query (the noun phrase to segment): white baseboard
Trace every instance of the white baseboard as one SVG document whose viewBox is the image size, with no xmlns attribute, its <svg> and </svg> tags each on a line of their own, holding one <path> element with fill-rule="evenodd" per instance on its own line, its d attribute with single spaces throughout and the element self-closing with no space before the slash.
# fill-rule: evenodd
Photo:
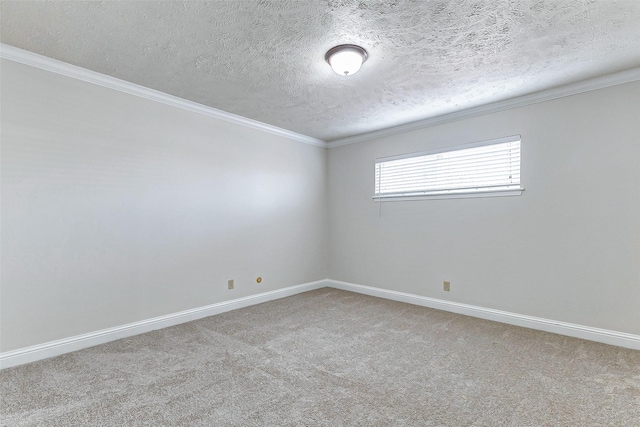
<svg viewBox="0 0 640 427">
<path fill-rule="evenodd" d="M 209 305 L 153 318 L 120 326 L 80 335 L 12 351 L 0 353 L 0 370 L 52 357 L 136 335 L 184 323 L 229 311 L 282 298 L 327 286 L 325 279 L 276 290 Z"/>
<path fill-rule="evenodd" d="M 640 336 L 636 335 L 563 322 L 481 307 L 384 289 L 333 280 L 327 280 L 327 285 L 334 288 L 412 304 L 465 315 L 538 330 L 584 339 L 637 350 L 640 350 Z"/>
<path fill-rule="evenodd" d="M 640 350 L 640 336 L 632 334 L 590 327 L 465 304 L 334 280 L 321 280 L 236 299 L 128 324 L 3 353 L 0 353 L 0 370 L 56 356 L 139 334 L 172 326 L 233 310 L 282 298 L 320 288 L 329 287 L 446 311 L 504 323 L 633 349 Z"/>
</svg>

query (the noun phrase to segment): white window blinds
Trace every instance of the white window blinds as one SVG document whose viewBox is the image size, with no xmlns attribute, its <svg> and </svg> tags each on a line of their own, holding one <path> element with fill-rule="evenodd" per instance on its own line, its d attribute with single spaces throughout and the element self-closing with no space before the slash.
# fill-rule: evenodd
<svg viewBox="0 0 640 427">
<path fill-rule="evenodd" d="M 377 159 L 375 165 L 375 198 L 456 195 L 505 192 L 521 191 L 520 180 L 520 136 L 515 136 L 474 144 L 447 151 L 421 153 Z"/>
</svg>

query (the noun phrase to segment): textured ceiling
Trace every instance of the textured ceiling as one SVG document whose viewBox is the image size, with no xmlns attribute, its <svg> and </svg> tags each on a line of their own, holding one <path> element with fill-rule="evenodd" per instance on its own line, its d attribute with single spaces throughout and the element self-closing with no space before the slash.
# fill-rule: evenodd
<svg viewBox="0 0 640 427">
<path fill-rule="evenodd" d="M 52 2 L 1 1 L 0 6 L 1 42 L 216 108 L 327 141 L 402 124 L 598 76 L 640 66 L 640 0 L 533 0 L 383 1 L 309 0 L 303 1 L 261 0 L 253 1 L 135 1 L 109 2 L 60 1 Z M 334 73 L 324 61 L 324 53 L 335 44 L 356 43 L 368 49 L 369 59 L 358 74 L 344 78 Z"/>
</svg>

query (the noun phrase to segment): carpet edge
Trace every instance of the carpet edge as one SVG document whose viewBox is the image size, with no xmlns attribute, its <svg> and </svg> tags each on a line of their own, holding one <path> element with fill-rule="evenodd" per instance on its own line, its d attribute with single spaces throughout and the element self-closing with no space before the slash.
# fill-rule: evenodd
<svg viewBox="0 0 640 427">
<path fill-rule="evenodd" d="M 123 325 L 35 345 L 6 352 L 0 353 L 0 370 L 53 357 L 128 337 L 184 323 L 233 310 L 274 300 L 321 288 L 327 287 L 327 280 L 323 279 L 248 296 L 173 313 Z"/>
<path fill-rule="evenodd" d="M 460 303 L 401 292 L 330 279 L 326 279 L 327 286 L 333 288 L 382 298 L 445 311 L 498 322 L 587 340 L 636 350 L 640 350 L 640 335 L 603 329 L 553 320 Z"/>
</svg>

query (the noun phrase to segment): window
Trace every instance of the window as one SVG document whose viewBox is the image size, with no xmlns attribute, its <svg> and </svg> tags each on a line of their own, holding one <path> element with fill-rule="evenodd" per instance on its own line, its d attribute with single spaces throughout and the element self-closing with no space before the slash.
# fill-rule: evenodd
<svg viewBox="0 0 640 427">
<path fill-rule="evenodd" d="M 520 153 L 521 137 L 514 136 L 457 147 L 453 149 L 432 151 L 377 159 L 375 163 L 375 192 L 374 199 L 474 197 L 520 195 L 523 189 L 520 185 Z"/>
</svg>

